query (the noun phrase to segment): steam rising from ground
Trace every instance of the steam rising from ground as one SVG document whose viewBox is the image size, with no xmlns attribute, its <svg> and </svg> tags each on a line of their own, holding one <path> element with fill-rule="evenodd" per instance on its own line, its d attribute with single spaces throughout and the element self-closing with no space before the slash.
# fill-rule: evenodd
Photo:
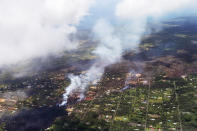
<svg viewBox="0 0 197 131">
<path fill-rule="evenodd" d="M 114 31 L 113 27 L 108 23 L 105 20 L 101 19 L 96 24 L 93 30 L 99 41 L 100 39 L 100 44 L 93 52 L 98 58 L 98 59 L 90 69 L 84 74 L 78 75 L 80 76 L 75 76 L 71 74 L 69 77 L 71 80 L 71 84 L 65 89 L 66 93 L 63 96 L 64 101 L 63 101 L 61 105 L 65 105 L 70 94 L 74 92 L 81 92 L 80 99 L 83 99 L 84 97 L 84 93 L 89 84 L 96 84 L 102 75 L 105 67 L 118 61 L 121 59 L 122 49 L 121 45 L 120 40 L 119 38 L 113 35 Z"/>
<path fill-rule="evenodd" d="M 140 39 L 147 29 L 147 22 L 150 20 L 159 21 L 170 14 L 176 15 L 180 16 L 179 12 L 183 13 L 184 10 L 189 9 L 195 9 L 193 5 L 197 5 L 197 0 L 121 0 L 116 6 L 114 13 L 118 21 L 127 21 L 127 27 L 120 30 L 121 34 L 115 30 L 115 27 L 105 20 L 101 19 L 95 25 L 93 30 L 96 36 L 100 41 L 100 43 L 93 53 L 95 53 L 98 59 L 94 65 L 84 74 L 78 76 L 70 75 L 69 77 L 71 80 L 71 84 L 65 89 L 66 93 L 64 95 L 64 100 L 61 105 L 65 105 L 70 94 L 76 91 L 82 92 L 81 99 L 84 97 L 83 94 L 91 83 L 95 80 L 99 80 L 104 71 L 105 67 L 118 61 L 121 60 L 122 53 L 126 50 L 130 50 L 136 48 L 140 42 Z M 189 11 L 186 13 L 184 15 L 188 13 Z"/>
<path fill-rule="evenodd" d="M 77 42 L 71 42 L 69 39 L 69 34 L 77 32 L 76 31 L 75 25 L 79 24 L 80 20 L 86 15 L 88 14 L 89 7 L 92 5 L 94 0 L 56 0 L 58 1 L 50 0 L 1 0 L 0 3 L 0 67 L 4 65 L 13 64 L 29 59 L 42 56 L 42 57 L 49 54 L 53 54 L 58 53 L 66 49 L 70 50 L 77 47 Z"/>
</svg>

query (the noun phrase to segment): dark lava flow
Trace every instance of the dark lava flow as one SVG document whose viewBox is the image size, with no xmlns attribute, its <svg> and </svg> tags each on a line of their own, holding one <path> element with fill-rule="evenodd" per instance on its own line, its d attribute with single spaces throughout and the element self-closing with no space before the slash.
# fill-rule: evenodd
<svg viewBox="0 0 197 131">
<path fill-rule="evenodd" d="M 6 122 L 6 129 L 9 131 L 39 131 L 43 129 L 45 129 L 53 122 L 55 118 L 59 116 L 63 116 L 67 114 L 64 108 L 62 107 L 55 106 L 53 107 L 45 107 L 34 109 L 29 109 L 31 110 L 24 109 L 22 110 L 18 113 L 12 116 L 4 116 L 0 122 Z"/>
</svg>

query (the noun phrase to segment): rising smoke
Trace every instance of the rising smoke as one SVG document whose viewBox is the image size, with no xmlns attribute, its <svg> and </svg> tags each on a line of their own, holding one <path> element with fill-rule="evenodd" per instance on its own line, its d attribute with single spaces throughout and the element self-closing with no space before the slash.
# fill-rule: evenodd
<svg viewBox="0 0 197 131">
<path fill-rule="evenodd" d="M 117 37 L 113 35 L 114 31 L 113 27 L 103 19 L 100 19 L 95 25 L 93 30 L 99 41 L 100 39 L 100 43 L 99 45 L 93 52 L 98 58 L 98 59 L 88 71 L 84 74 L 78 75 L 80 76 L 75 76 L 71 74 L 69 77 L 71 79 L 71 83 L 66 89 L 65 88 L 66 92 L 63 96 L 64 101 L 63 101 L 61 105 L 65 105 L 70 94 L 76 91 L 81 92 L 80 99 L 83 99 L 84 97 L 84 93 L 89 84 L 94 84 L 99 80 L 103 73 L 105 67 L 118 61 L 121 60 L 122 49 L 120 41 L 121 40 Z"/>
<path fill-rule="evenodd" d="M 76 32 L 77 30 L 76 26 L 89 14 L 89 10 L 92 5 L 100 3 L 100 11 L 110 11 L 108 12 L 97 12 L 100 18 L 94 23 L 93 31 L 96 37 L 100 42 L 96 49 L 92 53 L 96 55 L 98 59 L 96 61 L 85 74 L 82 74 L 78 76 L 70 75 L 71 83 L 65 90 L 63 105 L 67 103 L 67 99 L 69 94 L 77 90 L 82 91 L 81 98 L 83 98 L 83 94 L 86 90 L 89 84 L 99 80 L 103 73 L 105 67 L 121 60 L 122 53 L 127 50 L 136 49 L 143 34 L 146 32 L 148 20 L 159 21 L 173 14 L 173 16 L 183 16 L 191 13 L 195 13 L 197 2 L 196 0 L 108 0 L 108 2 L 105 0 L 30 0 L 1 0 L 0 3 L 0 68 L 17 63 L 22 63 L 26 60 L 32 59 L 36 57 L 44 57 L 50 54 L 58 54 L 65 50 L 77 49 L 78 42 L 74 40 L 74 42 L 69 39 L 69 35 Z M 126 23 L 120 30 L 113 24 L 121 22 Z M 108 8 L 110 10 L 102 9 L 102 6 Z M 115 18 L 111 20 L 109 19 L 110 15 Z"/>
<path fill-rule="evenodd" d="M 127 50 L 129 50 L 137 48 L 139 43 L 142 36 L 146 31 L 147 27 L 147 21 L 150 20 L 158 22 L 165 18 L 165 20 L 168 16 L 173 14 L 173 17 L 178 16 L 183 16 L 192 13 L 187 9 L 195 9 L 195 5 L 197 5 L 197 0 L 122 0 L 115 6 L 114 13 L 117 21 L 112 23 L 115 23 L 121 21 L 127 21 L 127 27 L 120 30 L 121 34 L 117 31 L 115 27 L 107 20 L 99 19 L 94 26 L 93 31 L 96 37 L 100 40 L 100 44 L 98 46 L 93 52 L 97 57 L 98 59 L 92 67 L 84 74 L 78 75 L 80 76 L 75 76 L 71 74 L 69 77 L 71 80 L 71 84 L 65 89 L 66 93 L 64 95 L 64 100 L 61 105 L 65 105 L 70 94 L 76 91 L 81 92 L 81 100 L 84 96 L 83 94 L 91 83 L 95 80 L 99 80 L 104 71 L 104 68 L 109 65 L 117 62 L 121 60 L 122 53 Z M 108 5 L 111 6 L 113 5 Z"/>
</svg>

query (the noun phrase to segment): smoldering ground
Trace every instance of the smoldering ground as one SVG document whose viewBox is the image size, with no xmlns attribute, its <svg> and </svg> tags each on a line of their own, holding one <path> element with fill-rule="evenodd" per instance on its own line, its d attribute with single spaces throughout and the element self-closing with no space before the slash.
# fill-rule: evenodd
<svg viewBox="0 0 197 131">
<path fill-rule="evenodd" d="M 149 1 L 143 0 L 124 0 L 113 3 L 116 5 L 111 5 L 111 7 L 114 7 L 112 17 L 112 19 L 106 17 L 100 18 L 95 22 L 93 29 L 94 35 L 95 33 L 95 38 L 99 38 L 99 44 L 93 52 L 99 59 L 94 63 L 102 63 L 99 61 L 104 61 L 101 65 L 96 67 L 96 69 L 94 65 L 89 69 L 85 75 L 75 76 L 71 75 L 70 77 L 71 81 L 71 85 L 66 88 L 65 91 L 66 93 L 63 95 L 64 99 L 62 105 L 66 104 L 69 94 L 76 90 L 81 90 L 81 97 L 83 94 L 88 87 L 88 83 L 89 84 L 96 79 L 100 79 L 101 76 L 95 77 L 89 77 L 94 76 L 98 74 L 103 74 L 104 68 L 109 65 L 117 62 L 122 59 L 122 53 L 128 50 L 131 51 L 137 49 L 144 34 L 150 33 L 150 28 L 148 23 L 157 23 L 165 19 L 166 20 L 173 16 L 173 17 L 180 16 L 184 16 L 194 12 L 195 8 L 196 1 L 192 0 L 182 0 L 178 2 L 174 0 L 175 1 L 158 0 L 160 1 L 154 0 Z M 123 25 L 123 28 L 126 24 L 126 27 L 122 29 L 117 29 L 118 26 L 114 25 Z M 189 8 L 194 10 L 184 13 L 183 12 Z"/>
</svg>

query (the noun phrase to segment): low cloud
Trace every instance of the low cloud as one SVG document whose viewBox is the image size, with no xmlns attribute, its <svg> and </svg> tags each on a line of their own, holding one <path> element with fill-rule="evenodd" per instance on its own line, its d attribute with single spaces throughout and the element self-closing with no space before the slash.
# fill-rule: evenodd
<svg viewBox="0 0 197 131">
<path fill-rule="evenodd" d="M 69 36 L 71 33 L 75 33 L 77 29 L 75 27 L 82 20 L 84 16 L 88 15 L 88 10 L 95 0 L 59 0 L 57 1 L 51 0 L 2 0 L 0 2 L 0 67 L 6 65 L 15 64 L 22 61 L 37 57 L 41 57 L 45 56 L 49 54 L 55 54 L 67 49 L 68 50 L 76 48 L 78 42 L 72 42 L 69 40 Z"/>
<path fill-rule="evenodd" d="M 184 13 L 181 11 L 187 10 L 186 13 L 190 13 L 192 10 L 196 8 L 197 2 L 196 0 L 156 0 L 122 0 L 116 7 L 116 16 L 117 16 L 121 18 L 129 19 L 133 20 L 138 19 L 148 19 L 146 18 L 150 17 L 154 18 L 157 17 L 161 18 L 161 17 L 170 13 L 174 13 L 172 14 L 179 13 Z"/>
</svg>

